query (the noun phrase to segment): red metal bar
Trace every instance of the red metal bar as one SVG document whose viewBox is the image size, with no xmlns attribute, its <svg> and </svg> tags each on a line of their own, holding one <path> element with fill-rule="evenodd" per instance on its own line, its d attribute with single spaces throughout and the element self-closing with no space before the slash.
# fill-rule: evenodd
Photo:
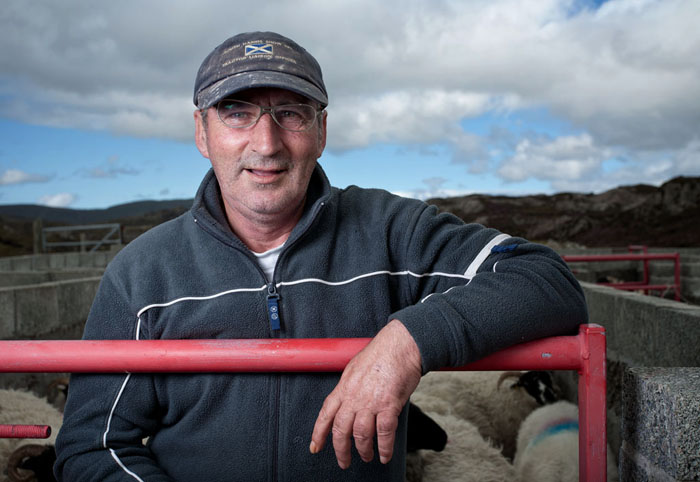
<svg viewBox="0 0 700 482">
<path fill-rule="evenodd" d="M 370 338 L 351 338 L 347 339 L 264 339 L 230 340 L 22 340 L 0 341 L 0 372 L 70 372 L 77 373 L 98 372 L 102 373 L 195 372 L 327 372 L 342 371 L 352 357 L 369 343 Z M 574 337 L 553 337 L 514 346 L 459 369 L 459 370 L 564 369 L 576 370 L 580 365 L 577 348 L 580 340 Z"/>
<path fill-rule="evenodd" d="M 641 284 L 645 285 L 649 284 L 649 260 L 645 259 L 643 263 L 643 279 Z M 629 252 L 640 251 L 644 254 L 647 254 L 648 250 L 646 245 L 629 245 L 628 248 Z M 645 291 L 644 294 L 648 294 L 648 291 Z"/>
<path fill-rule="evenodd" d="M 604 328 L 596 325 L 584 325 L 581 329 L 580 359 L 582 364 L 579 370 L 578 391 L 579 413 L 579 480 L 584 481 L 605 481 L 607 477 L 607 417 L 606 394 L 606 341 Z"/>
<path fill-rule="evenodd" d="M 58 341 L 32 340 L 0 341 L 0 372 L 27 372 L 120 373 L 169 372 L 173 373 L 200 372 L 331 372 L 342 371 L 351 358 L 369 342 L 370 338 L 351 338 L 347 339 L 250 339 L 232 340 L 228 339 L 142 340 L 62 340 Z"/>
<path fill-rule="evenodd" d="M 656 290 L 654 291 L 663 290 L 667 290 L 673 287 L 672 285 L 664 284 L 657 284 L 653 285 L 649 284 L 643 284 L 640 282 L 632 282 L 612 283 L 608 282 L 602 283 L 602 282 L 598 285 L 604 286 L 608 286 L 623 290 Z"/>
<path fill-rule="evenodd" d="M 26 438 L 45 439 L 49 437 L 51 433 L 51 427 L 47 425 L 4 425 L 0 424 L 0 439 L 5 438 Z"/>
<path fill-rule="evenodd" d="M 565 255 L 561 257 L 567 262 L 582 262 L 615 261 L 623 261 L 627 260 L 638 261 L 642 261 L 646 259 L 651 260 L 673 260 L 677 258 L 678 253 L 651 253 L 649 254 L 617 254 L 595 255 Z"/>
<path fill-rule="evenodd" d="M 0 341 L 0 372 L 88 372 L 103 373 L 126 372 L 321 372 L 342 371 L 351 358 L 369 342 L 369 338 L 349 339 L 161 340 L 63 340 L 58 341 L 30 340 Z M 467 365 L 449 370 L 576 370 L 579 374 L 579 465 L 580 481 L 605 480 L 607 447 L 605 373 L 606 350 L 604 329 L 597 325 L 581 325 L 578 335 L 546 338 L 514 346 Z M 18 426 L 0 426 L 0 438 L 4 437 L 3 433 L 20 433 Z"/>
<path fill-rule="evenodd" d="M 580 351 L 579 347 L 584 337 L 581 333 L 577 336 L 567 336 L 553 337 L 520 344 L 490 355 L 470 364 L 460 367 L 447 368 L 444 370 L 459 371 L 529 370 L 578 370 L 581 366 Z"/>
</svg>

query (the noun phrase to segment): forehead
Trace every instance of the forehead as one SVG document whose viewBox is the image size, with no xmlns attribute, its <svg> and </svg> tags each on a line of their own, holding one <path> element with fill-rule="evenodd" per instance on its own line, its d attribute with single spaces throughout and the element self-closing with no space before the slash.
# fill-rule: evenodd
<svg viewBox="0 0 700 482">
<path fill-rule="evenodd" d="M 313 101 L 299 94 L 288 90 L 276 88 L 252 88 L 231 94 L 226 98 L 245 101 L 263 105 L 275 105 L 295 103 L 300 103 L 313 104 Z"/>
</svg>

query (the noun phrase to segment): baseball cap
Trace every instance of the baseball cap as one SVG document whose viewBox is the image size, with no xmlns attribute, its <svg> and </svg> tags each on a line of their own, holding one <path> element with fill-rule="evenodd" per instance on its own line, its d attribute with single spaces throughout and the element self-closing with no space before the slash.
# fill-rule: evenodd
<svg viewBox="0 0 700 482">
<path fill-rule="evenodd" d="M 291 39 L 273 32 L 247 32 L 231 37 L 215 48 L 204 60 L 197 73 L 194 89 L 194 104 L 200 109 L 205 109 L 231 94 L 242 90 L 259 87 L 272 87 L 286 89 L 316 101 L 324 107 L 329 104 L 320 66 L 313 56 Z"/>
</svg>

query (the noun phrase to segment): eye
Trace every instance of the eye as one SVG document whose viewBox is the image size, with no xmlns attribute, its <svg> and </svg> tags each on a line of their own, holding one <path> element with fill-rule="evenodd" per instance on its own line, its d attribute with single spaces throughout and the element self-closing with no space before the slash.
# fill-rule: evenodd
<svg viewBox="0 0 700 482">
<path fill-rule="evenodd" d="M 219 103 L 217 111 L 222 121 L 232 124 L 244 124 L 254 121 L 258 116 L 260 107 L 240 101 L 230 100 L 225 100 Z"/>
<path fill-rule="evenodd" d="M 276 107 L 275 112 L 276 116 L 281 119 L 300 119 L 304 118 L 302 111 L 296 106 L 281 106 L 277 108 Z"/>
</svg>

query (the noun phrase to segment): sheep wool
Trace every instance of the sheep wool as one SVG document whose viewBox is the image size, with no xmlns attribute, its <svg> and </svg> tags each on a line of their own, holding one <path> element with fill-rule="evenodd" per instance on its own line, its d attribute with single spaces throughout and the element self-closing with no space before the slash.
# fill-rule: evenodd
<svg viewBox="0 0 700 482">
<path fill-rule="evenodd" d="M 518 428 L 522 422 L 539 404 L 522 388 L 512 389 L 508 383 L 504 383 L 499 387 L 499 379 L 504 372 L 443 371 L 429 373 L 424 376 L 416 389 L 416 393 L 427 393 L 445 402 L 431 411 L 444 415 L 449 414 L 470 422 L 477 427 L 482 436 L 501 448 L 502 454 L 511 460 L 514 456 Z M 423 410 L 427 408 L 418 404 Z"/>
<path fill-rule="evenodd" d="M 407 482 L 440 482 L 444 481 L 465 482 L 501 482 L 514 480 L 515 474 L 512 464 L 502 455 L 499 449 L 483 438 L 476 427 L 471 423 L 451 413 L 441 414 L 430 410 L 435 407 L 449 412 L 449 408 L 439 398 L 421 393 L 414 393 L 412 399 L 423 411 L 437 422 L 448 434 L 448 441 L 443 451 L 439 452 L 424 450 L 417 451 L 420 457 L 407 459 Z"/>
<path fill-rule="evenodd" d="M 567 401 L 560 401 L 553 404 L 541 407 L 532 412 L 521 425 L 517 440 L 517 449 L 514 461 L 514 466 L 517 473 L 517 480 L 523 482 L 537 481 L 546 482 L 573 482 L 578 481 L 579 462 L 578 457 L 578 406 Z M 607 447 L 607 482 L 618 481 L 618 474 L 611 449 Z"/>
<path fill-rule="evenodd" d="M 10 482 L 5 473 L 10 454 L 17 448 L 26 444 L 38 444 L 51 445 L 55 443 L 55 438 L 62 423 L 62 413 L 45 399 L 41 398 L 30 392 L 10 389 L 0 389 L 0 424 L 45 424 L 50 425 L 52 429 L 51 436 L 47 439 L 0 439 L 0 482 Z"/>
</svg>

